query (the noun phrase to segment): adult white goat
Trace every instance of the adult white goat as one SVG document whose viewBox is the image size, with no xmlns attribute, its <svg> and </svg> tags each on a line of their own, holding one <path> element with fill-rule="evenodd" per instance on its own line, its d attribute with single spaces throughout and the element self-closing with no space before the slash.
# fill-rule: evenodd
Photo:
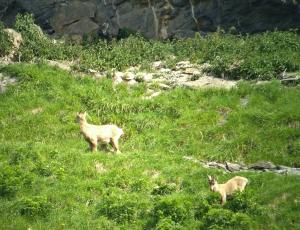
<svg viewBox="0 0 300 230">
<path fill-rule="evenodd" d="M 117 153 L 121 153 L 119 149 L 118 141 L 120 137 L 124 134 L 123 130 L 117 126 L 113 124 L 109 125 L 98 125 L 88 124 L 86 119 L 87 113 L 85 112 L 81 112 L 77 114 L 77 119 L 80 124 L 80 130 L 84 137 L 87 142 L 89 143 L 91 151 L 97 151 L 97 146 L 99 141 L 100 142 L 107 144 L 111 143 L 114 149 Z"/>
</svg>

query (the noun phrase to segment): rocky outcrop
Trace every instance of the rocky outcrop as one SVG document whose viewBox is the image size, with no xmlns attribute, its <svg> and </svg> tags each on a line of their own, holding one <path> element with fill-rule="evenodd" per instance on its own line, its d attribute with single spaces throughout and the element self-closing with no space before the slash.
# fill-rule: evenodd
<svg viewBox="0 0 300 230">
<path fill-rule="evenodd" d="M 300 28 L 300 6 L 298 2 L 293 0 L 263 0 L 259 1 L 255 0 L 242 1 L 236 0 L 126 0 L 86 0 L 82 1 L 78 0 L 0 0 L 0 20 L 4 21 L 7 25 L 11 25 L 17 13 L 29 12 L 34 14 L 37 21 L 45 31 L 59 35 L 78 36 L 93 34 L 100 34 L 107 37 L 112 37 L 116 36 L 120 30 L 128 29 L 139 32 L 150 38 L 162 38 L 162 39 L 174 37 L 180 38 L 193 36 L 196 31 L 204 33 L 214 31 L 219 27 L 232 32 L 237 32 L 250 33 L 277 29 L 282 30 L 292 28 Z"/>
<path fill-rule="evenodd" d="M 190 156 L 183 156 L 183 159 L 186 160 L 191 161 L 200 165 L 205 168 L 215 168 L 220 169 L 226 172 L 271 172 L 279 174 L 288 175 L 300 176 L 300 168 L 296 168 L 285 166 L 279 165 L 275 165 L 271 162 L 268 162 L 262 161 L 252 164 L 248 166 L 244 164 L 240 163 L 240 164 L 236 163 L 224 162 L 226 163 L 213 162 L 209 162 L 195 159 L 194 157 Z"/>
<path fill-rule="evenodd" d="M 21 34 L 10 28 L 5 29 L 3 30 L 8 34 L 12 44 L 11 50 L 9 54 L 5 57 L 3 58 L 6 59 L 8 61 L 12 61 L 15 57 L 18 52 L 20 46 L 23 40 Z"/>
</svg>

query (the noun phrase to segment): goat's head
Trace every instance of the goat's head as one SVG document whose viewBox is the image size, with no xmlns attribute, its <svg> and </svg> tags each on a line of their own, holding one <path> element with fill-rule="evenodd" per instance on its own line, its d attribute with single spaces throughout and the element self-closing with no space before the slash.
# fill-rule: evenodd
<svg viewBox="0 0 300 230">
<path fill-rule="evenodd" d="M 213 176 L 208 175 L 208 180 L 211 192 L 212 191 L 216 191 L 217 190 L 217 186 L 218 184 L 216 178 Z"/>
<path fill-rule="evenodd" d="M 87 121 L 86 120 L 87 113 L 85 112 L 79 112 L 78 114 L 77 112 L 76 120 L 77 118 L 77 122 L 79 122 L 79 123 L 83 121 Z"/>
</svg>

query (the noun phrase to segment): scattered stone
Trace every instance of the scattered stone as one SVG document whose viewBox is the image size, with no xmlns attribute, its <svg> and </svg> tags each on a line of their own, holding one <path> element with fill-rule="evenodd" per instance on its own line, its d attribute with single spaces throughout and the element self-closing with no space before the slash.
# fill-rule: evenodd
<svg viewBox="0 0 300 230">
<path fill-rule="evenodd" d="M 182 62 L 178 62 L 176 65 L 175 69 L 178 69 L 176 70 L 181 69 L 191 68 L 194 66 L 189 62 L 191 61 L 180 61 Z"/>
<path fill-rule="evenodd" d="M 209 76 L 204 76 L 206 77 L 201 77 L 200 79 L 193 81 L 184 82 L 181 84 L 182 86 L 194 89 L 197 88 L 221 88 L 230 89 L 236 86 L 237 82 L 235 81 L 227 80 L 216 78 Z"/>
<path fill-rule="evenodd" d="M 119 75 L 115 75 L 113 79 L 113 83 L 116 85 L 122 83 L 123 81 L 122 77 Z"/>
<path fill-rule="evenodd" d="M 88 69 L 88 72 L 92 74 L 96 74 L 98 72 L 96 70 L 92 69 Z"/>
<path fill-rule="evenodd" d="M 124 74 L 125 73 L 121 72 L 117 71 L 118 72 L 114 72 L 114 77 L 119 78 L 123 78 Z"/>
<path fill-rule="evenodd" d="M 158 69 L 164 67 L 163 62 L 161 61 L 155 61 L 157 62 L 153 62 L 152 66 L 154 69 Z"/>
<path fill-rule="evenodd" d="M 0 73 L 0 94 L 5 92 L 7 88 L 7 86 L 16 84 L 17 82 L 17 78 L 7 76 L 2 73 Z"/>
<path fill-rule="evenodd" d="M 34 116 L 35 115 L 44 111 L 43 110 L 41 107 L 37 107 L 39 108 L 32 109 L 31 112 Z"/>
<path fill-rule="evenodd" d="M 286 78 L 281 80 L 280 82 L 285 85 L 296 85 L 300 84 L 300 76 L 296 76 L 294 77 Z"/>
<path fill-rule="evenodd" d="M 190 68 L 187 68 L 182 71 L 184 74 L 193 75 L 199 75 L 202 73 L 198 70 L 200 69 L 194 68 L 188 67 Z"/>
<path fill-rule="evenodd" d="M 167 68 L 162 68 L 158 70 L 160 71 L 159 72 L 167 74 L 167 73 L 171 73 L 173 71 L 171 69 Z"/>
<path fill-rule="evenodd" d="M 153 80 L 153 74 L 151 73 L 143 73 L 142 78 L 144 82 L 149 82 Z"/>
<path fill-rule="evenodd" d="M 158 84 L 158 85 L 161 89 L 166 90 L 170 89 L 171 87 L 169 85 L 161 83 Z"/>
<path fill-rule="evenodd" d="M 71 67 L 73 64 L 72 62 L 64 61 L 60 61 L 48 60 L 47 62 L 50 66 L 54 66 L 62 69 L 67 71 L 71 71 Z"/>
<path fill-rule="evenodd" d="M 132 80 L 126 81 L 126 83 L 127 85 L 132 86 L 136 85 L 139 83 L 134 79 L 130 79 Z"/>
<path fill-rule="evenodd" d="M 131 72 L 127 72 L 123 75 L 122 79 L 123 77 L 123 80 L 128 81 L 134 80 L 135 79 L 135 75 Z"/>
</svg>

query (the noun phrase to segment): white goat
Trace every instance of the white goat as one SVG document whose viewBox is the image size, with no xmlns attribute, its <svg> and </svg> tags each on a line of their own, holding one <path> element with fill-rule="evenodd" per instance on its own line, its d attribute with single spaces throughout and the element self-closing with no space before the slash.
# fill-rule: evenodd
<svg viewBox="0 0 300 230">
<path fill-rule="evenodd" d="M 215 192 L 219 192 L 221 195 L 221 202 L 223 205 L 226 201 L 226 199 L 227 195 L 231 195 L 236 191 L 243 191 L 248 183 L 248 179 L 244 177 L 236 176 L 229 180 L 224 184 L 218 184 L 218 183 L 214 177 L 208 176 L 209 183 L 211 191 Z"/>
<path fill-rule="evenodd" d="M 122 129 L 115 125 L 96 125 L 88 124 L 86 118 L 87 114 L 86 112 L 82 113 L 82 112 L 77 114 L 77 119 L 80 124 L 80 129 L 85 139 L 89 144 L 91 149 L 91 151 L 97 151 L 97 148 L 98 142 L 106 143 L 107 144 L 111 143 L 114 149 L 117 153 L 121 153 L 119 149 L 118 142 L 119 139 L 124 133 Z"/>
</svg>

